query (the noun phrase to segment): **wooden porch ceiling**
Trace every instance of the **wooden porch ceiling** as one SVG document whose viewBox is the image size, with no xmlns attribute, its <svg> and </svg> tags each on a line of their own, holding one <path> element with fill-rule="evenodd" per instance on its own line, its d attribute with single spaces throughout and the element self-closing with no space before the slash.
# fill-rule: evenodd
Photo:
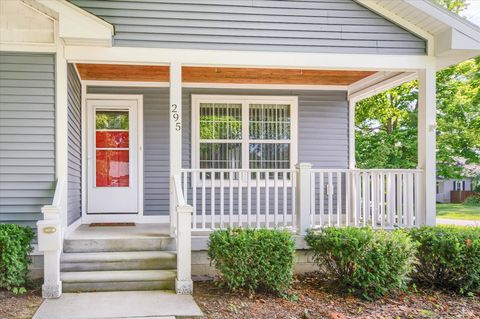
<svg viewBox="0 0 480 319">
<path fill-rule="evenodd" d="M 182 70 L 182 81 L 186 83 L 212 83 L 235 84 L 280 84 L 303 85 L 336 85 L 344 86 L 352 84 L 375 73 L 370 71 L 347 71 L 325 70 L 285 69 L 249 68 L 211 67 L 197 67 L 185 66 Z M 78 71 L 82 80 L 157 82 L 169 82 L 169 66 L 161 66 L 125 65 L 109 64 L 77 64 Z"/>
</svg>

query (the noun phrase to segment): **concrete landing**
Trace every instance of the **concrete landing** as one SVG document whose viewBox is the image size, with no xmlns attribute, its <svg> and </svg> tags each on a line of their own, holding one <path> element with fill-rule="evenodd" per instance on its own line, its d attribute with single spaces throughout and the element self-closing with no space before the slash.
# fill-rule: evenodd
<svg viewBox="0 0 480 319">
<path fill-rule="evenodd" d="M 58 299 L 49 299 L 44 301 L 32 319 L 108 319 L 149 318 L 147 319 L 158 318 L 166 319 L 175 318 L 196 318 L 203 317 L 203 313 L 195 302 L 192 296 L 178 295 L 172 292 L 160 291 L 130 291 L 126 292 L 114 292 L 76 293 L 65 293 Z"/>
</svg>

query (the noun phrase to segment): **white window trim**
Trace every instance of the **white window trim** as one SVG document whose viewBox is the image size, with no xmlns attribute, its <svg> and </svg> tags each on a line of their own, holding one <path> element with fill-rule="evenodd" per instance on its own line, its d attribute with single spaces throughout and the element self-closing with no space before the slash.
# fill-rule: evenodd
<svg viewBox="0 0 480 319">
<path fill-rule="evenodd" d="M 294 169 L 298 159 L 298 96 L 267 96 L 245 95 L 192 95 L 191 146 L 191 168 L 199 169 L 200 165 L 200 154 L 199 150 L 200 140 L 200 117 L 199 113 L 201 103 L 235 103 L 242 104 L 242 137 L 249 137 L 249 126 L 244 124 L 248 122 L 248 113 L 244 111 L 249 109 L 249 104 L 261 103 L 282 104 L 290 104 L 291 108 L 291 121 L 290 144 L 290 169 Z M 246 138 L 242 138 L 242 169 L 249 169 L 249 156 L 244 156 L 249 153 L 249 147 L 250 139 Z M 276 140 L 271 143 L 281 143 L 283 140 Z M 261 140 L 262 143 L 269 141 Z"/>
</svg>

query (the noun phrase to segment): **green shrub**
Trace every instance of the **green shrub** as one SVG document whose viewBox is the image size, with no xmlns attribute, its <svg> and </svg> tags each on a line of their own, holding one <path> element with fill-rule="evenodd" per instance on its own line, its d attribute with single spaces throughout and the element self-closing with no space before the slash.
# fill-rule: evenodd
<svg viewBox="0 0 480 319">
<path fill-rule="evenodd" d="M 32 250 L 31 242 L 34 237 L 34 233 L 32 229 L 28 227 L 23 227 L 13 224 L 0 224 L 0 288 L 4 288 L 15 291 L 23 291 L 22 287 L 26 284 L 28 277 L 28 266 L 31 262 L 29 254 Z"/>
<path fill-rule="evenodd" d="M 319 266 L 321 271 L 328 279 L 332 279 L 338 284 L 340 288 L 368 299 L 382 296 L 396 289 L 405 289 L 409 280 L 408 274 L 412 271 L 415 261 L 416 245 L 410 238 L 407 232 L 399 230 L 389 232 L 380 230 L 376 232 L 370 228 L 358 228 L 352 227 L 340 228 L 328 227 L 317 232 L 309 231 L 305 239 L 313 251 L 315 261 Z"/>
<path fill-rule="evenodd" d="M 292 284 L 295 261 L 295 243 L 290 232 L 278 230 L 258 229 L 236 229 L 219 230 L 214 232 L 210 235 L 208 247 L 208 255 L 219 273 L 221 283 L 233 291 L 243 289 L 253 292 L 261 290 L 265 290 L 283 295 Z"/>
<path fill-rule="evenodd" d="M 419 264 L 414 275 L 415 278 L 420 282 L 437 287 L 450 289 L 461 293 L 474 292 L 480 291 L 480 228 L 470 227 L 424 227 L 417 229 L 412 229 L 411 234 L 412 238 L 419 243 L 418 254 Z"/>
<path fill-rule="evenodd" d="M 480 206 L 480 194 L 474 194 L 474 195 L 467 197 L 463 203 L 464 205 L 471 206 Z"/>
</svg>

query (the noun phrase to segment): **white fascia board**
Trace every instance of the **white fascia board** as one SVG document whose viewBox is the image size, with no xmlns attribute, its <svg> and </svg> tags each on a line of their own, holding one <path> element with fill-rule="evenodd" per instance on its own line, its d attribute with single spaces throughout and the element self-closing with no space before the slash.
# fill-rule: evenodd
<svg viewBox="0 0 480 319">
<path fill-rule="evenodd" d="M 64 0 L 36 0 L 37 2 L 53 11 L 58 13 L 59 25 L 58 33 L 60 38 L 62 38 L 66 44 L 85 45 L 89 45 L 112 46 L 112 37 L 114 33 L 114 29 L 112 25 Z"/>
<path fill-rule="evenodd" d="M 367 54 L 342 54 L 320 53 L 276 52 L 243 51 L 213 50 L 168 49 L 160 48 L 98 47 L 74 46 L 66 45 L 65 50 L 65 55 L 68 61 L 74 63 L 106 63 L 129 64 L 160 65 L 175 63 L 180 63 L 184 66 L 210 66 L 287 68 L 346 70 L 375 70 L 410 71 L 424 68 L 435 64 L 435 58 L 422 55 L 389 55 Z"/>
</svg>

